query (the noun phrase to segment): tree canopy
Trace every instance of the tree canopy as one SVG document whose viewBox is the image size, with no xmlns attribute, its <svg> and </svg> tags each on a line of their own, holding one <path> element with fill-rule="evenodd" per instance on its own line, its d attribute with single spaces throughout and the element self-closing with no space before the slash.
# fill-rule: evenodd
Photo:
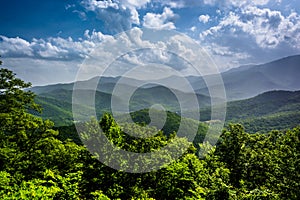
<svg viewBox="0 0 300 200">
<path fill-rule="evenodd" d="M 180 148 L 183 143 L 191 146 L 180 158 L 159 170 L 143 173 L 128 173 L 112 169 L 99 161 L 96 155 L 92 155 L 85 146 L 75 143 L 67 137 L 60 137 L 59 131 L 52 129 L 53 123 L 28 113 L 29 109 L 40 110 L 39 106 L 34 102 L 34 94 L 28 90 L 24 90 L 32 85 L 17 78 L 13 72 L 7 69 L 0 69 L 0 76 L 0 108 L 0 180 L 0 199 L 100 199 L 104 200 L 113 199 L 266 199 L 300 199 L 299 189 L 300 185 L 300 127 L 285 132 L 273 131 L 267 134 L 248 134 L 240 124 L 232 124 L 224 130 L 217 146 L 211 148 L 209 144 L 201 144 L 189 141 L 185 138 L 180 138 L 175 134 L 165 134 L 155 128 L 141 126 L 137 124 L 117 124 L 111 114 L 104 114 L 100 120 L 95 119 L 79 124 L 86 129 L 80 133 L 82 138 L 91 143 L 97 135 L 97 127 L 101 127 L 110 142 L 127 151 L 145 153 L 162 147 L 172 142 Z M 130 130 L 134 131 L 136 135 L 151 135 L 145 138 L 132 137 L 125 133 Z M 71 138 L 78 133 L 74 128 L 65 128 Z M 196 147 L 205 152 L 205 157 L 201 158 L 197 156 Z M 169 155 L 165 154 L 155 159 L 168 159 Z M 108 157 L 111 152 L 107 152 Z"/>
</svg>

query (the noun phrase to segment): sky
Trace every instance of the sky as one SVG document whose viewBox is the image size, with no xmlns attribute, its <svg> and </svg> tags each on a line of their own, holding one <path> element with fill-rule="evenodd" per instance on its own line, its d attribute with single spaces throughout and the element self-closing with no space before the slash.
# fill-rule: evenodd
<svg viewBox="0 0 300 200">
<path fill-rule="evenodd" d="M 0 10 L 0 53 L 3 66 L 12 70 L 22 79 L 31 82 L 35 85 L 42 85 L 74 81 L 77 73 L 82 63 L 91 53 L 98 44 L 105 43 L 109 46 L 116 42 L 113 37 L 125 31 L 135 30 L 131 33 L 137 34 L 142 29 L 175 31 L 185 35 L 196 41 L 211 57 L 220 71 L 225 71 L 231 68 L 249 64 L 261 64 L 287 56 L 300 54 L 300 0 L 294 0 L 104 0 L 100 1 L 94 0 L 53 0 L 49 1 L 33 0 L 2 0 Z"/>
</svg>

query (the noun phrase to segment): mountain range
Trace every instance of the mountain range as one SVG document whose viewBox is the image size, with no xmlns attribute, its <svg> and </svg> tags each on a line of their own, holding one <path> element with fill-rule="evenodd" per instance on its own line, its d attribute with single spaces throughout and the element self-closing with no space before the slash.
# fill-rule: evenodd
<svg viewBox="0 0 300 200">
<path fill-rule="evenodd" d="M 226 72 L 222 73 L 228 99 L 232 100 L 241 99 L 252 97 L 267 91 L 276 90 L 283 90 L 294 91 L 300 89 L 300 83 L 299 79 L 300 71 L 300 55 L 288 57 L 268 63 L 259 65 L 251 65 L 245 66 L 230 70 Z"/>
<path fill-rule="evenodd" d="M 242 124 L 245 128 L 247 132 L 253 133 L 260 132 L 267 132 L 273 130 L 284 130 L 295 127 L 300 125 L 300 91 L 283 91 L 280 90 L 276 91 L 269 91 L 252 98 L 243 100 L 233 101 L 227 103 L 226 123 L 238 123 Z M 210 119 L 204 117 L 209 117 L 210 109 L 204 109 L 201 113 L 204 121 Z"/>
<path fill-rule="evenodd" d="M 300 55 L 296 55 L 277 60 L 269 63 L 257 65 L 251 65 L 243 66 L 229 70 L 225 72 L 221 73 L 223 80 L 227 98 L 227 100 L 238 100 L 253 97 L 264 92 L 275 90 L 286 90 L 291 91 L 300 90 L 300 83 L 299 79 L 300 71 Z M 97 91 L 112 94 L 116 84 L 117 84 L 121 77 L 96 77 L 85 81 L 80 81 L 76 83 L 76 87 L 85 90 L 89 88 L 93 88 L 96 84 Z M 187 76 L 186 79 L 197 94 L 201 95 L 210 96 L 205 82 L 210 76 L 204 77 Z M 57 84 L 45 86 L 37 86 L 30 89 L 37 94 L 43 94 L 63 89 L 66 90 L 72 90 L 75 83 L 68 83 L 66 84 Z M 141 85 L 143 89 L 151 89 L 151 92 L 155 92 L 155 87 L 160 90 L 162 85 L 155 84 L 148 84 L 144 85 L 144 81 L 130 78 L 122 77 L 122 83 L 125 83 L 124 87 L 130 90 L 134 87 L 134 88 Z M 182 77 L 171 76 L 160 80 L 158 82 L 171 87 L 173 85 L 179 83 Z M 185 93 L 188 92 L 187 85 L 177 85 L 173 89 L 180 90 Z"/>
<path fill-rule="evenodd" d="M 240 122 L 246 124 L 245 127 L 250 131 L 255 132 L 262 129 L 267 130 L 266 124 L 270 125 L 269 127 L 275 129 L 287 128 L 299 124 L 300 116 L 300 92 L 292 92 L 300 89 L 300 83 L 299 79 L 300 71 L 300 55 L 283 58 L 269 63 L 258 65 L 248 65 L 226 71 L 221 74 L 224 82 L 228 102 L 227 107 L 227 114 L 226 118 L 227 122 Z M 180 112 L 180 106 L 174 92 L 179 96 L 183 97 L 185 105 L 189 105 L 186 109 L 193 111 L 195 106 L 190 100 L 193 94 L 186 92 L 184 85 L 171 89 L 164 86 L 153 83 L 144 85 L 142 81 L 125 77 L 125 84 L 120 85 L 125 91 L 130 90 L 135 90 L 133 94 L 130 99 L 129 112 L 136 112 L 148 108 L 155 104 L 160 104 L 164 106 L 166 110 L 176 113 Z M 37 94 L 36 100 L 44 109 L 42 114 L 35 113 L 35 114 L 52 120 L 59 126 L 73 123 L 72 106 L 72 91 L 75 83 L 72 83 L 33 87 L 29 89 Z M 86 81 L 81 81 L 76 83 L 83 96 L 95 95 L 95 101 L 96 113 L 99 118 L 105 112 L 111 112 L 111 98 L 114 97 L 121 108 L 126 108 L 126 103 L 122 98 L 122 94 L 117 94 L 120 96 L 113 96 L 113 89 L 121 77 L 96 77 Z M 209 107 L 211 102 L 205 82 L 203 77 L 189 76 L 185 77 L 196 92 L 196 96 L 201 110 L 201 120 L 206 121 L 210 119 L 210 111 Z M 168 85 L 182 78 L 173 76 L 159 81 Z M 77 105 L 83 114 L 94 108 L 84 105 Z M 98 90 L 92 91 L 88 89 L 96 85 Z M 126 109 L 118 111 L 126 113 Z M 142 85 L 136 90 L 136 85 Z"/>
</svg>

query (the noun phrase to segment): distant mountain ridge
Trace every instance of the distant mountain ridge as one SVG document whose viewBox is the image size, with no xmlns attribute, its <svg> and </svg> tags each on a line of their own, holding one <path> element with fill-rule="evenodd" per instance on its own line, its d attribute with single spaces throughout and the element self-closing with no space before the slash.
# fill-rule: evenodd
<svg viewBox="0 0 300 200">
<path fill-rule="evenodd" d="M 253 133 L 258 132 L 266 132 L 277 129 L 283 130 L 300 125 L 300 91 L 270 91 L 249 99 L 228 102 L 227 106 L 226 123 L 239 123 L 243 124 L 248 132 Z M 54 121 L 56 126 L 64 126 L 73 123 L 72 104 L 70 101 L 71 97 L 71 91 L 60 90 L 62 91 L 55 91 L 51 94 L 37 96 L 36 101 L 39 104 L 43 107 L 43 114 L 33 113 L 47 119 Z M 103 94 L 97 91 L 96 98 L 100 100 L 96 102 L 96 111 L 99 118 L 104 112 L 110 112 L 110 94 Z M 146 108 L 142 108 L 143 112 L 139 110 L 140 106 L 146 104 L 137 102 L 144 99 L 137 98 L 132 102 L 134 107 L 136 103 L 139 107 L 136 107 L 136 111 L 132 109 L 132 113 L 139 113 L 140 119 L 145 118 L 141 115 L 149 116 L 144 113 Z M 201 109 L 200 115 L 201 121 L 210 121 L 210 108 L 208 107 Z M 93 108 L 81 106 L 83 116 L 86 110 Z M 152 100 L 150 98 L 148 103 L 150 104 Z"/>
<path fill-rule="evenodd" d="M 252 98 L 244 100 L 229 102 L 227 106 L 227 114 L 226 118 L 227 122 L 242 123 L 245 127 L 247 131 L 253 133 L 258 132 L 267 132 L 273 130 L 284 130 L 295 127 L 300 125 L 300 91 L 270 91 Z"/>
<path fill-rule="evenodd" d="M 299 79 L 300 71 L 300 55 L 297 55 L 284 58 L 264 64 L 248 66 L 230 70 L 221 74 L 223 78 L 228 98 L 232 100 L 238 99 L 242 99 L 251 97 L 255 96 L 264 92 L 275 90 L 285 90 L 294 91 L 300 89 L 300 83 Z"/>
<path fill-rule="evenodd" d="M 300 71 L 300 55 L 283 58 L 266 64 L 256 65 L 250 65 L 230 70 L 221 74 L 223 78 L 228 100 L 226 122 L 242 123 L 248 132 L 254 132 L 262 130 L 266 131 L 274 129 L 283 129 L 293 127 L 300 124 L 300 83 L 299 79 Z M 60 126 L 73 123 L 72 104 L 72 92 L 74 83 L 35 87 L 30 89 L 38 94 L 36 101 L 44 107 L 44 112 L 40 116 L 54 121 L 56 126 Z M 125 84 L 119 85 L 124 88 L 124 93 L 129 90 L 136 89 L 130 100 L 129 112 L 134 112 L 148 108 L 155 104 L 161 104 L 169 111 L 176 113 L 180 112 L 180 106 L 173 92 L 167 87 L 153 83 L 143 85 L 143 81 L 139 80 L 121 77 L 125 79 Z M 95 95 L 96 112 L 99 118 L 104 112 L 111 112 L 111 101 L 113 90 L 120 77 L 95 77 L 86 81 L 80 81 L 78 84 L 83 96 Z M 187 79 L 196 92 L 198 101 L 202 110 L 200 114 L 202 122 L 210 119 L 210 105 L 211 99 L 208 94 L 208 90 L 205 85 L 205 77 L 188 76 Z M 190 98 L 193 94 L 185 92 L 185 85 L 182 85 L 175 91 L 185 98 L 185 104 L 189 105 Z M 172 82 L 178 83 L 181 77 L 165 77 L 161 82 L 171 86 Z M 120 96 L 115 96 L 119 105 L 126 107 L 126 103 L 122 98 L 122 94 L 117 94 Z M 94 108 L 88 106 L 78 105 L 84 115 L 85 111 L 89 111 Z M 88 89 L 97 85 L 97 91 L 92 91 Z M 192 104 L 189 108 L 192 113 L 194 108 Z M 119 112 L 125 112 L 125 109 Z M 136 88 L 137 85 L 142 87 Z"/>
<path fill-rule="evenodd" d="M 227 98 L 229 100 L 238 100 L 252 97 L 268 91 L 277 90 L 286 90 L 291 91 L 300 90 L 300 83 L 299 79 L 300 71 L 300 55 L 295 55 L 270 62 L 265 64 L 241 66 L 241 67 L 232 69 L 225 72 L 221 73 L 223 80 Z M 84 89 L 92 88 L 96 85 L 98 91 L 110 94 L 112 94 L 114 88 L 120 79 L 120 77 L 95 77 L 89 80 L 77 82 L 77 87 Z M 196 93 L 202 95 L 209 96 L 209 92 L 205 82 L 205 79 L 210 77 L 201 77 L 190 76 L 185 77 Z M 59 89 L 72 90 L 75 83 L 69 83 L 67 84 L 57 84 L 45 86 L 39 86 L 31 88 L 32 91 L 38 94 L 51 92 Z M 151 84 L 143 85 L 143 81 L 130 78 L 122 77 L 126 87 L 130 88 L 138 86 L 143 86 L 140 88 L 147 88 L 147 89 L 156 87 L 159 84 Z M 175 88 L 185 92 L 187 91 L 187 85 L 178 85 L 179 80 L 183 78 L 172 76 L 160 80 L 161 83 L 167 85 L 177 84 Z M 218 87 L 218 85 L 214 85 L 213 87 Z"/>
<path fill-rule="evenodd" d="M 161 86 L 154 86 L 156 87 L 144 88 L 138 88 L 133 94 L 130 99 L 129 104 L 121 96 L 117 96 L 109 93 L 99 91 L 85 90 L 78 90 L 80 96 L 88 97 L 95 96 L 95 108 L 90 105 L 85 105 L 83 104 L 77 105 L 81 112 L 79 118 L 85 117 L 85 113 L 90 113 L 91 110 L 95 109 L 98 117 L 99 117 L 106 112 L 111 112 L 111 101 L 113 96 L 115 98 L 115 102 L 121 110 L 117 110 L 118 113 L 123 113 L 128 111 L 132 112 L 149 108 L 155 104 L 160 104 L 167 110 L 177 113 L 181 110 L 180 105 L 175 95 L 168 88 Z M 48 92 L 38 94 L 36 98 L 36 102 L 42 105 L 43 109 L 42 117 L 53 120 L 58 125 L 65 125 L 65 123 L 69 124 L 73 122 L 72 105 L 73 101 L 72 96 L 72 90 L 64 89 L 55 89 Z M 182 97 L 183 101 L 180 103 L 186 105 L 185 110 L 194 110 L 198 107 L 203 108 L 210 106 L 211 98 L 204 95 L 196 94 L 184 93 L 180 91 L 176 91 L 177 94 Z M 191 101 L 191 94 L 198 100 L 198 105 Z M 35 113 L 33 113 L 39 115 L 41 114 Z"/>
</svg>

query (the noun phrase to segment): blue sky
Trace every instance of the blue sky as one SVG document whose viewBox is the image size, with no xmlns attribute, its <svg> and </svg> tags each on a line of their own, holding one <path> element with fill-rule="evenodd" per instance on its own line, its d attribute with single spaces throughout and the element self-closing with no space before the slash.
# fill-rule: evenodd
<svg viewBox="0 0 300 200">
<path fill-rule="evenodd" d="M 251 63 L 262 63 L 290 55 L 300 54 L 300 1 L 296 0 L 205 0 L 106 0 L 99 1 L 93 0 L 53 0 L 49 1 L 33 0 L 12 0 L 8 1 L 2 1 L 0 9 L 0 54 L 5 66 L 16 72 L 18 76 L 37 85 L 43 85 L 53 83 L 74 81 L 78 69 L 83 60 L 89 55 L 95 45 L 109 39 L 113 35 L 129 30 L 135 27 L 140 28 L 174 30 L 185 34 L 197 41 L 213 58 L 220 71 Z"/>
</svg>

